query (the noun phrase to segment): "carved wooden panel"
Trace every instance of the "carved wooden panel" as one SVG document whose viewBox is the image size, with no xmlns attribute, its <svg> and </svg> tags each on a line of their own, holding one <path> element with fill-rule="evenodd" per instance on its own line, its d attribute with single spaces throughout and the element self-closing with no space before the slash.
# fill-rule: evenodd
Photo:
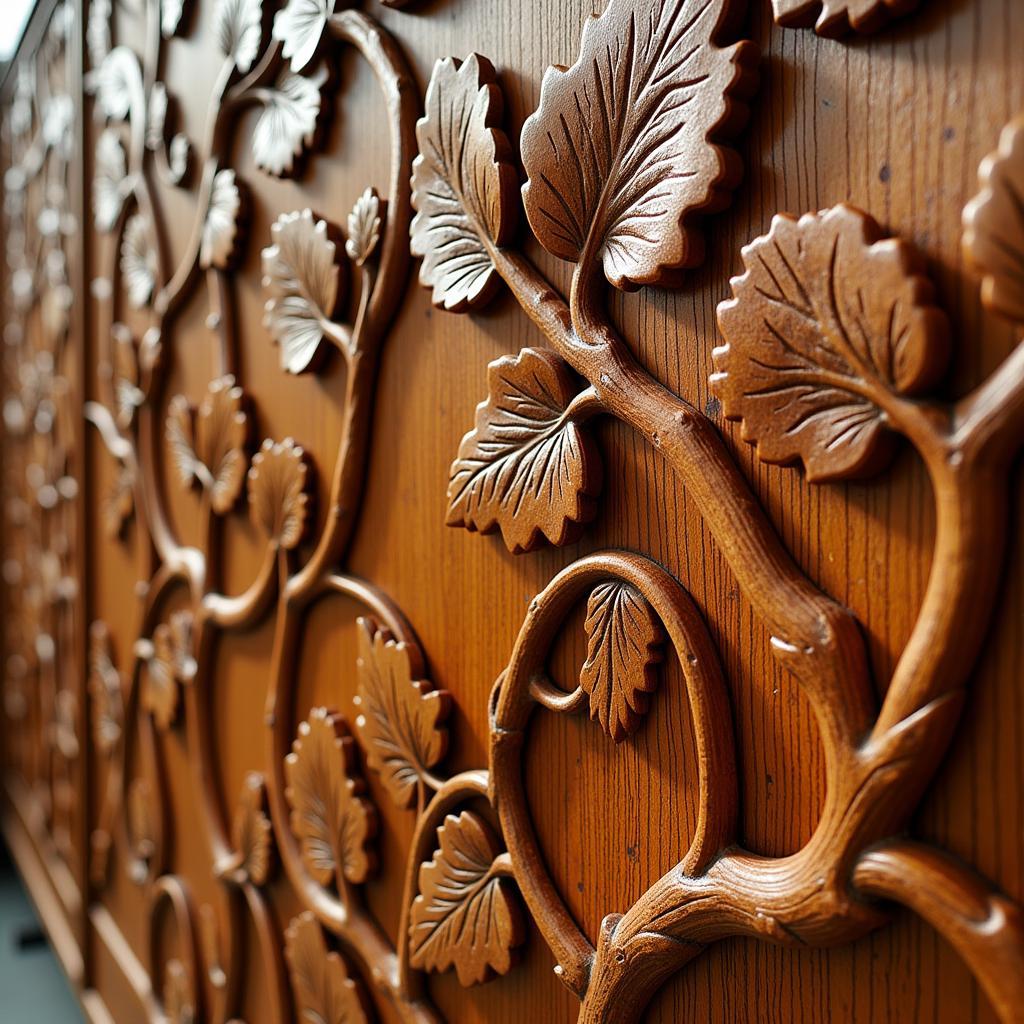
<svg viewBox="0 0 1024 1024">
<path fill-rule="evenodd" d="M 1024 1021 L 1024 669 L 1018 453 L 1024 425 L 1024 9 L 1013 0 L 532 0 L 365 0 L 51 0 L 40 4 L 4 85 L 3 830 L 91 1021 L 343 1022 Z"/>
</svg>

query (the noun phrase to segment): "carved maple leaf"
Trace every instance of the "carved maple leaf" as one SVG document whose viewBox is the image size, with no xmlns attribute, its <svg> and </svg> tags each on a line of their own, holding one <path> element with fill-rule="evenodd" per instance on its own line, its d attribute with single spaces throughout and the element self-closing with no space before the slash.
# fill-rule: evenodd
<svg viewBox="0 0 1024 1024">
<path fill-rule="evenodd" d="M 944 314 L 932 305 L 933 289 L 919 273 L 910 249 L 896 239 L 880 240 L 880 228 L 870 217 L 846 205 L 799 219 L 776 215 L 770 233 L 743 248 L 746 273 L 732 281 L 734 298 L 718 306 L 719 323 L 727 344 L 712 352 L 717 371 L 709 379 L 729 418 L 743 420 L 743 439 L 757 444 L 758 456 L 768 462 L 783 463 L 802 458 L 809 480 L 818 481 L 848 477 L 877 469 L 888 453 L 885 407 L 896 396 L 918 393 L 936 380 L 945 367 L 949 332 Z"/>
<path fill-rule="evenodd" d="M 285 932 L 285 955 L 288 962 L 297 1009 L 297 1019 L 315 1024 L 369 1024 L 368 1007 L 360 986 L 349 976 L 345 963 L 339 954 L 328 949 L 320 926 L 311 912 L 305 911 L 292 920 Z"/>
<path fill-rule="evenodd" d="M 424 286 L 433 288 L 433 304 L 458 313 L 484 304 L 494 293 L 498 280 L 487 246 L 507 244 L 514 232 L 516 216 L 515 189 L 517 178 L 508 141 L 500 127 L 503 103 L 494 68 L 486 59 L 474 53 L 463 64 L 451 57 L 436 63 L 426 93 L 425 114 L 416 125 L 419 154 L 413 163 L 412 202 L 417 212 L 411 226 L 411 252 L 423 258 L 418 279 Z"/>
<path fill-rule="evenodd" d="M 122 240 L 120 266 L 129 301 L 132 306 L 140 309 L 148 305 L 152 297 L 155 286 L 158 263 L 151 222 L 144 214 L 136 213 L 129 220 Z"/>
<path fill-rule="evenodd" d="M 219 0 L 215 15 L 215 33 L 223 53 L 234 61 L 236 68 L 243 74 L 250 69 L 259 51 L 262 35 L 262 0 Z"/>
<path fill-rule="evenodd" d="M 347 221 L 348 235 L 346 242 L 346 253 L 356 266 L 363 266 L 374 252 L 379 242 L 382 222 L 382 203 L 375 189 L 368 187 L 356 201 Z"/>
<path fill-rule="evenodd" d="M 282 42 L 282 55 L 291 60 L 291 70 L 298 73 L 313 57 L 327 23 L 335 8 L 335 0 L 289 0 L 286 6 L 275 15 L 272 32 L 273 38 Z"/>
<path fill-rule="evenodd" d="M 231 839 L 236 852 L 234 861 L 228 870 L 239 880 L 246 880 L 257 886 L 265 884 L 269 875 L 272 847 L 272 826 L 264 811 L 265 791 L 263 777 L 254 771 L 246 776 L 232 823 Z"/>
<path fill-rule="evenodd" d="M 263 286 L 268 296 L 265 306 L 265 324 L 280 346 L 282 368 L 296 375 L 310 367 L 318 353 L 329 320 L 339 302 L 339 268 L 336 262 L 336 245 L 329 239 L 327 222 L 314 218 L 310 209 L 281 215 L 271 229 L 273 245 L 263 250 Z"/>
<path fill-rule="evenodd" d="M 757 49 L 747 42 L 721 48 L 712 42 L 730 4 L 728 0 L 612 0 L 601 16 L 588 18 L 583 30 L 579 58 L 570 69 L 550 68 L 543 79 L 539 109 L 524 123 L 520 147 L 528 180 L 522 191 L 527 217 L 537 238 L 552 254 L 576 263 L 586 253 L 602 262 L 607 281 L 622 289 L 670 281 L 679 268 L 696 265 L 703 257 L 703 242 L 687 222 L 693 214 L 723 207 L 740 176 L 739 157 L 715 145 L 712 137 L 740 121 L 738 100 L 751 89 Z"/>
<path fill-rule="evenodd" d="M 917 7 L 921 0 L 772 0 L 776 23 L 784 27 L 805 27 L 813 25 L 817 34 L 824 37 L 837 38 L 852 30 L 862 33 L 874 32 L 892 17 L 908 13 Z"/>
<path fill-rule="evenodd" d="M 648 708 L 649 696 L 657 684 L 655 665 L 661 661 L 662 630 L 648 603 L 634 586 L 618 581 L 612 581 L 595 586 L 589 597 L 585 625 L 587 637 L 587 658 L 580 672 L 580 686 L 590 697 L 590 717 L 599 721 L 602 727 L 615 742 L 619 742 L 636 729 Z"/>
<path fill-rule="evenodd" d="M 327 71 L 322 68 L 309 77 L 285 71 L 272 89 L 265 90 L 263 97 L 264 107 L 253 130 L 251 145 L 257 167 L 273 175 L 285 175 L 293 170 L 295 160 L 314 140 L 317 122 L 321 108 L 321 90 L 327 79 Z"/>
<path fill-rule="evenodd" d="M 408 644 L 395 642 L 384 630 L 373 630 L 368 620 L 360 618 L 357 625 L 359 637 L 357 706 L 360 712 L 356 720 L 357 731 L 371 769 L 378 773 L 389 794 L 399 807 L 409 807 L 415 802 L 418 781 L 443 757 L 447 747 L 447 731 L 442 724 L 451 709 L 448 691 L 434 690 L 430 681 L 413 679 L 422 669 L 419 652 Z"/>
<path fill-rule="evenodd" d="M 204 269 L 212 267 L 223 269 L 228 267 L 233 254 L 237 232 L 238 217 L 241 206 L 241 198 L 234 171 L 230 169 L 222 169 L 216 172 L 213 182 L 207 211 L 202 230 L 199 257 L 199 265 Z"/>
<path fill-rule="evenodd" d="M 502 849 L 488 825 L 473 812 L 465 811 L 457 816 L 448 815 L 437 831 L 439 846 L 432 859 L 420 865 L 419 892 L 412 905 L 410 920 L 410 964 L 419 970 L 444 972 L 454 966 L 460 982 L 465 986 L 481 983 L 494 973 L 505 974 L 514 964 L 513 950 L 525 940 L 522 918 L 509 881 L 493 872 L 494 861 Z"/>
<path fill-rule="evenodd" d="M 112 660 L 109 631 L 104 623 L 98 620 L 90 626 L 89 691 L 91 706 L 93 739 L 100 754 L 110 755 L 120 741 L 123 730 L 123 699 L 120 676 Z"/>
<path fill-rule="evenodd" d="M 964 209 L 964 249 L 971 263 L 982 276 L 981 298 L 987 306 L 1020 323 L 1024 323 L 1024 116 L 1006 125 L 1001 135 L 998 150 L 983 161 L 979 171 L 981 191 Z"/>
<path fill-rule="evenodd" d="M 271 539 L 285 549 L 292 549 L 299 543 L 305 528 L 308 498 L 305 492 L 307 473 L 303 450 L 290 437 L 277 444 L 269 439 L 265 440 L 259 452 L 253 457 L 248 476 L 249 501 L 254 519 Z"/>
<path fill-rule="evenodd" d="M 488 399 L 477 407 L 475 429 L 465 435 L 449 473 L 447 524 L 488 533 L 499 527 L 508 549 L 517 553 L 534 549 L 544 536 L 556 546 L 575 540 L 581 525 L 593 518 L 601 482 L 601 463 L 588 433 L 565 414 L 576 390 L 567 366 L 555 353 L 527 348 L 516 357 L 501 357 L 488 367 Z"/>
<path fill-rule="evenodd" d="M 292 810 L 291 825 L 301 844 L 303 859 L 311 875 L 322 885 L 327 885 L 338 872 L 355 885 L 366 881 L 376 864 L 369 845 L 376 832 L 376 810 L 364 796 L 365 784 L 355 772 L 355 743 L 347 733 L 342 717 L 316 707 L 299 727 L 299 733 L 285 762 L 287 785 L 285 796 Z"/>
</svg>

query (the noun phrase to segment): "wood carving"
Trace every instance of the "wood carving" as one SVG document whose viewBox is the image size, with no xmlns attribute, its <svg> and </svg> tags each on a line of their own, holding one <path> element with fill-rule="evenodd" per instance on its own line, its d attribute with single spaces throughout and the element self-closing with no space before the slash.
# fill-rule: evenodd
<svg viewBox="0 0 1024 1024">
<path fill-rule="evenodd" d="M 549 69 L 515 148 L 503 128 L 505 105 L 497 69 L 482 55 L 437 60 L 422 101 L 398 43 L 371 17 L 337 0 L 151 0 L 83 5 L 51 0 L 53 14 L 11 76 L 2 130 L 6 274 L 3 363 L 5 829 L 39 860 L 48 925 L 94 1020 L 109 1018 L 90 971 L 117 968 L 134 1013 L 149 1020 L 345 1024 L 381 1019 L 439 1024 L 452 1004 L 479 1017 L 517 991 L 514 973 L 490 992 L 462 992 L 427 976 L 451 971 L 466 988 L 512 973 L 529 933 L 543 940 L 584 1024 L 639 1021 L 664 982 L 718 939 L 749 937 L 805 949 L 852 942 L 885 923 L 894 902 L 917 913 L 955 947 L 1002 1022 L 1020 1022 L 1024 1003 L 1024 916 L 1018 906 L 953 856 L 911 838 L 917 809 L 952 739 L 995 604 L 1006 546 L 1011 468 L 1024 438 L 1024 345 L 962 399 L 933 398 L 955 339 L 966 350 L 973 318 L 931 283 L 923 258 L 846 203 L 796 218 L 781 213 L 742 253 L 743 270 L 722 305 L 706 416 L 665 386 L 633 308 L 613 291 L 679 285 L 704 256 L 703 219 L 727 207 L 743 173 L 731 142 L 744 125 L 757 78 L 755 45 L 735 38 L 739 0 L 610 0 L 584 24 L 575 63 Z M 825 787 L 820 819 L 802 845 L 777 857 L 744 847 L 742 779 L 724 666 L 747 665 L 732 632 L 682 587 L 664 550 L 548 552 L 555 573 L 531 600 L 478 723 L 455 713 L 453 692 L 482 685 L 450 657 L 430 663 L 411 623 L 377 584 L 353 574 L 370 450 L 397 447 L 389 415 L 374 415 L 378 368 L 405 294 L 410 255 L 435 307 L 474 315 L 506 287 L 486 330 L 514 343 L 505 325 L 522 312 L 538 333 L 489 364 L 486 396 L 450 467 L 446 523 L 500 536 L 512 555 L 587 539 L 604 476 L 593 420 L 612 417 L 651 447 L 655 476 L 671 471 L 729 574 L 729 600 L 799 688 L 818 725 Z M 677 663 L 691 717 L 697 823 L 663 875 L 587 934 L 532 803 L 539 768 L 547 790 L 560 786 L 530 739 L 535 714 L 570 715 L 611 754 L 638 753 L 665 656 Z M 748 484 L 743 458 L 711 422 L 721 411 L 765 463 L 798 463 L 812 483 L 879 473 L 902 435 L 921 461 L 935 501 L 934 563 L 917 621 L 888 678 L 875 679 L 860 624 L 800 568 Z M 1024 120 L 1013 120 L 980 170 L 980 194 L 964 209 L 964 252 L 981 280 L 981 304 L 1024 329 Z M 378 180 L 345 182 L 343 205 L 327 209 L 315 159 L 338 91 L 366 70 L 381 93 L 375 126 L 390 146 Z M 355 653 L 337 670 L 353 704 L 310 694 L 302 668 L 319 654 L 307 636 L 315 606 L 355 608 Z M 236 680 L 223 661 L 255 634 L 267 645 L 243 699 L 264 702 L 264 742 L 228 756 L 215 727 Z M 912 0 L 772 0 L 777 24 L 872 32 Z M 338 402 L 322 425 L 336 447 L 319 466 L 317 416 L 289 424 L 260 388 L 277 359 L 285 385 Z M 202 111 L 181 88 L 174 38 L 210 32 Z M 566 689 L 555 682 L 559 639 L 579 612 L 585 649 Z M 102 489 L 81 432 L 87 421 L 103 449 Z M 107 567 L 81 493 L 120 559 Z M 206 362 L 193 359 L 197 323 L 208 332 Z M 416 373 L 400 359 L 382 394 Z M 137 904 L 143 915 L 124 931 L 115 912 Z M 413 26 L 418 18 L 377 11 L 388 25 Z"/>
<path fill-rule="evenodd" d="M 771 0 L 776 23 L 785 27 L 805 27 L 813 25 L 818 35 L 831 38 L 841 37 L 852 30 L 858 33 L 874 32 L 883 26 L 892 18 L 909 13 L 921 4 L 921 0 Z"/>
</svg>

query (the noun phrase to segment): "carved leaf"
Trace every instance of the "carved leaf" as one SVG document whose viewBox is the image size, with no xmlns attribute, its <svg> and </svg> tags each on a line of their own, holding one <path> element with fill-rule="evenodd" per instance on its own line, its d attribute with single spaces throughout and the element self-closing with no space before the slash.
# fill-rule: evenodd
<svg viewBox="0 0 1024 1024">
<path fill-rule="evenodd" d="M 246 437 L 247 419 L 242 407 L 243 390 L 235 385 L 234 376 L 228 375 L 211 382 L 200 406 L 196 422 L 195 439 L 195 453 L 207 470 L 209 479 L 204 481 L 211 493 L 211 507 L 219 514 L 226 514 L 239 496 L 245 475 L 247 462 L 244 451 Z"/>
<path fill-rule="evenodd" d="M 133 338 L 128 328 L 123 323 L 114 323 L 111 328 L 113 355 L 114 394 L 117 412 L 117 424 L 122 430 L 126 430 L 134 420 L 136 410 L 145 402 L 145 395 L 139 386 L 139 373 L 138 356 Z"/>
<path fill-rule="evenodd" d="M 282 175 L 292 172 L 295 160 L 314 140 L 317 120 L 321 109 L 321 90 L 327 78 L 326 70 L 321 68 L 314 76 L 306 77 L 285 71 L 273 89 L 267 91 L 264 107 L 253 130 L 252 149 L 256 164 L 259 168 L 273 175 Z"/>
<path fill-rule="evenodd" d="M 343 718 L 317 707 L 299 727 L 299 734 L 285 763 L 287 786 L 285 796 L 292 810 L 291 825 L 302 846 L 302 855 L 308 871 L 322 885 L 327 885 L 339 871 L 350 882 L 357 884 L 367 881 L 375 866 L 375 860 L 369 846 L 376 831 L 376 810 L 364 796 L 365 784 L 355 772 L 355 744 L 345 729 Z"/>
<path fill-rule="evenodd" d="M 378 773 L 389 794 L 399 807 L 410 807 L 415 800 L 418 780 L 444 756 L 447 746 L 447 731 L 442 724 L 451 709 L 447 691 L 435 690 L 430 682 L 413 678 L 421 669 L 419 653 L 408 644 L 395 642 L 384 630 L 373 631 L 367 619 L 359 618 L 358 692 L 355 702 L 360 711 L 356 726 L 370 768 Z"/>
<path fill-rule="evenodd" d="M 880 240 L 881 231 L 871 217 L 843 205 L 799 219 L 776 215 L 770 233 L 743 248 L 746 273 L 732 281 L 734 298 L 719 305 L 719 323 L 727 344 L 713 351 L 716 370 L 710 381 L 729 418 L 743 420 L 743 439 L 757 444 L 758 455 L 768 463 L 802 459 L 809 481 L 836 479 L 875 470 L 887 454 L 885 406 L 898 395 L 915 394 L 932 383 L 944 370 L 948 329 L 943 313 L 932 305 L 933 289 L 918 273 L 910 249 L 896 239 Z"/>
<path fill-rule="evenodd" d="M 152 803 L 153 799 L 149 783 L 142 777 L 134 779 L 130 786 L 128 794 L 126 823 L 129 841 L 135 861 L 130 868 L 133 880 L 138 884 L 144 882 L 147 875 L 149 862 L 156 854 L 157 845 Z"/>
<path fill-rule="evenodd" d="M 525 122 L 520 145 L 528 180 L 522 191 L 527 217 L 539 241 L 554 255 L 576 263 L 585 252 L 602 262 L 607 281 L 622 289 L 670 281 L 678 270 L 701 262 L 704 244 L 687 222 L 692 214 L 722 207 L 739 179 L 739 158 L 710 141 L 716 133 L 738 121 L 736 98 L 749 91 L 756 52 L 750 43 L 720 47 L 711 42 L 729 7 L 729 0 L 612 0 L 601 16 L 589 18 L 583 29 L 579 58 L 570 69 L 550 68 L 543 79 L 539 109 Z"/>
<path fill-rule="evenodd" d="M 508 880 L 491 871 L 501 848 L 488 825 L 473 812 L 465 811 L 457 816 L 448 815 L 437 831 L 439 846 L 431 860 L 422 864 L 419 871 L 419 892 L 412 905 L 410 924 L 410 963 L 419 970 L 444 972 L 454 966 L 461 984 L 467 986 L 483 982 L 493 973 L 506 974 L 513 964 L 513 949 L 524 941 L 523 921 Z"/>
<path fill-rule="evenodd" d="M 237 863 L 233 867 L 235 874 L 257 886 L 262 885 L 267 881 L 270 869 L 272 830 L 271 824 L 264 811 L 264 781 L 260 773 L 247 774 L 232 823 L 231 839 L 237 854 Z"/>
<path fill-rule="evenodd" d="M 196 477 L 198 460 L 193 447 L 192 411 L 187 398 L 182 395 L 176 395 L 169 403 L 166 424 L 166 437 L 171 458 L 180 479 L 184 485 L 189 486 Z"/>
<path fill-rule="evenodd" d="M 97 104 L 105 117 L 117 121 L 123 121 L 128 115 L 134 88 L 141 88 L 142 80 L 141 71 L 137 56 L 126 46 L 117 46 L 109 51 L 91 78 L 90 85 L 95 92 Z"/>
<path fill-rule="evenodd" d="M 356 266 L 362 266 L 374 252 L 379 242 L 382 221 L 381 201 L 374 188 L 368 187 L 359 197 L 348 217 L 348 237 L 346 241 L 346 253 Z"/>
<path fill-rule="evenodd" d="M 285 932 L 285 955 L 288 961 L 297 1008 L 296 1019 L 311 1024 L 369 1024 L 368 1009 L 360 987 L 349 976 L 344 962 L 338 953 L 328 950 L 320 925 L 311 912 L 305 911 L 292 920 Z"/>
<path fill-rule="evenodd" d="M 661 659 L 662 630 L 648 603 L 636 587 L 616 581 L 597 585 L 590 594 L 585 623 L 587 638 L 587 658 L 580 672 L 580 686 L 590 697 L 590 713 L 614 741 L 619 742 L 639 726 L 641 718 L 648 710 L 649 695 L 657 686 L 655 666 Z"/>
<path fill-rule="evenodd" d="M 886 23 L 891 17 L 908 13 L 918 6 L 921 0 L 772 0 L 776 23 L 784 27 L 805 27 L 813 24 L 818 35 L 831 38 L 841 37 L 851 30 L 861 33 L 873 32 Z"/>
<path fill-rule="evenodd" d="M 309 63 L 315 53 L 327 21 L 334 12 L 335 0 L 289 0 L 287 6 L 276 14 L 272 30 L 273 38 L 282 42 L 282 53 L 286 60 L 290 58 L 292 71 L 298 72 Z"/>
<path fill-rule="evenodd" d="M 147 121 L 145 141 L 148 148 L 154 150 L 158 149 L 163 145 L 165 133 L 165 125 L 169 104 L 169 97 L 164 83 L 157 81 L 152 87 L 147 108 Z"/>
<path fill-rule="evenodd" d="M 250 69 L 259 51 L 262 35 L 262 0 L 219 0 L 216 15 L 216 33 L 222 52 L 233 60 L 237 69 L 244 74 Z"/>
<path fill-rule="evenodd" d="M 1020 323 L 1024 323 L 1024 118 L 1018 118 L 1004 128 L 997 151 L 984 160 L 979 171 L 981 191 L 966 207 L 964 213 L 964 247 L 970 261 L 982 276 L 982 299 L 987 306 Z"/>
<path fill-rule="evenodd" d="M 101 510 L 104 527 L 108 536 L 112 539 L 120 537 L 127 523 L 134 513 L 134 490 L 136 483 L 136 477 L 132 468 L 126 462 L 118 466 L 113 484 L 104 497 Z"/>
<path fill-rule="evenodd" d="M 419 154 L 413 163 L 413 205 L 417 211 L 411 226 L 411 251 L 423 259 L 418 277 L 424 286 L 433 288 L 433 304 L 458 313 L 482 305 L 493 295 L 499 279 L 488 251 L 488 243 L 501 246 L 509 241 L 515 229 L 517 176 L 506 136 L 499 128 L 504 103 L 492 64 L 475 53 L 463 63 L 451 58 L 436 62 L 426 94 L 425 115 L 416 125 Z"/>
<path fill-rule="evenodd" d="M 137 213 L 130 218 L 126 227 L 122 241 L 120 266 L 130 304 L 134 307 L 140 309 L 148 305 L 153 295 L 158 267 L 152 228 L 149 220 L 145 215 Z"/>
<path fill-rule="evenodd" d="M 477 407 L 475 429 L 464 437 L 449 474 L 447 524 L 487 533 L 499 526 L 508 549 L 518 553 L 536 548 L 543 536 L 556 545 L 571 542 L 578 534 L 580 525 L 592 518 L 601 481 L 600 461 L 588 434 L 565 414 L 576 390 L 565 362 L 551 352 L 527 348 L 516 357 L 503 357 L 488 365 L 488 399 Z"/>
<path fill-rule="evenodd" d="M 263 286 L 268 295 L 265 307 L 265 324 L 281 348 L 282 367 L 289 372 L 298 374 L 311 366 L 322 341 L 326 323 L 339 302 L 339 269 L 336 263 L 336 245 L 329 239 L 327 222 L 314 218 L 310 209 L 281 215 L 272 228 L 273 245 L 263 250 Z"/>
<path fill-rule="evenodd" d="M 169 38 L 176 32 L 182 16 L 184 0 L 160 0 L 161 18 L 161 30 L 164 36 Z"/>
<path fill-rule="evenodd" d="M 166 964 L 163 994 L 164 1012 L 170 1024 L 192 1024 L 196 1019 L 195 994 L 190 973 L 182 962 L 177 958 L 173 958 Z"/>
<path fill-rule="evenodd" d="M 92 202 L 96 229 L 102 232 L 110 232 L 115 225 L 122 207 L 124 182 L 127 172 L 126 156 L 117 131 L 108 127 L 101 133 L 97 142 L 93 182 Z"/>
<path fill-rule="evenodd" d="M 260 451 L 253 457 L 248 476 L 249 502 L 254 518 L 268 536 L 283 548 L 293 549 L 301 538 L 305 528 L 308 500 L 305 490 L 307 473 L 303 450 L 290 437 L 277 444 L 269 439 L 264 441 Z"/>
<path fill-rule="evenodd" d="M 104 755 L 110 755 L 121 739 L 123 727 L 123 700 L 120 676 L 112 661 L 109 632 L 105 624 L 97 620 L 90 626 L 89 692 L 92 714 L 92 731 L 97 750 Z"/>
<path fill-rule="evenodd" d="M 207 212 L 202 231 L 199 259 L 200 266 L 204 269 L 215 267 L 223 269 L 229 265 L 233 252 L 237 231 L 237 223 L 241 202 L 239 190 L 235 180 L 235 172 L 230 169 L 222 169 L 217 172 L 214 178 Z"/>
</svg>

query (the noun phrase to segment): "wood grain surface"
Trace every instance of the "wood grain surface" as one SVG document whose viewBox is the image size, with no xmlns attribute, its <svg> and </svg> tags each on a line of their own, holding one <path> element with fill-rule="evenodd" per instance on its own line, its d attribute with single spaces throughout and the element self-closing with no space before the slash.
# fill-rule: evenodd
<svg viewBox="0 0 1024 1024">
<path fill-rule="evenodd" d="M 73 296 L 64 372 L 72 385 L 71 473 L 78 481 L 68 573 L 80 584 L 59 677 L 76 702 L 63 709 L 78 745 L 68 823 L 46 810 L 62 780 L 46 723 L 16 718 L 15 697 L 45 692 L 19 677 L 20 632 L 6 631 L 5 833 L 93 1020 L 195 1019 L 274 1024 L 308 1010 L 333 1021 L 574 1022 L 582 1009 L 520 890 L 511 802 L 491 804 L 484 768 L 496 769 L 491 725 L 509 691 L 493 696 L 532 608 L 554 617 L 546 685 L 587 691 L 576 715 L 535 712 L 520 756 L 529 822 L 564 911 L 600 958 L 603 919 L 627 911 L 685 858 L 695 874 L 708 870 L 725 844 L 777 859 L 807 847 L 824 812 L 835 739 L 822 731 L 806 686 L 774 653 L 771 629 L 714 533 L 733 511 L 709 464 L 679 470 L 680 449 L 584 403 L 565 444 L 568 490 L 553 500 L 541 468 L 524 480 L 515 508 L 501 507 L 502 472 L 478 465 L 500 432 L 502 374 L 550 401 L 524 430 L 561 430 L 574 395 L 602 382 L 562 360 L 507 281 L 524 255 L 568 303 L 574 265 L 556 256 L 519 184 L 545 170 L 545 155 L 522 127 L 533 112 L 566 103 L 557 80 L 541 102 L 545 71 L 577 61 L 585 19 L 606 9 L 602 0 L 424 0 L 402 5 L 367 0 L 359 9 L 385 30 L 405 64 L 381 92 L 375 76 L 391 54 L 368 34 L 369 63 L 350 44 L 365 27 L 344 5 L 300 75 L 324 78 L 325 113 L 287 178 L 260 169 L 259 100 L 232 108 L 216 144 L 239 189 L 219 179 L 230 229 L 201 240 L 212 270 L 197 268 L 161 323 L 159 371 L 148 394 L 145 338 L 155 310 L 117 299 L 137 401 L 115 424 L 110 302 L 104 284 L 121 260 L 118 234 L 99 230 L 90 187 L 102 170 L 102 94 L 83 91 L 89 12 L 74 2 L 68 68 L 46 73 L 80 104 L 66 203 L 81 227 L 67 238 Z M 857 21 L 837 40 L 814 32 L 815 4 L 777 26 L 769 0 L 728 4 L 719 42 L 752 41 L 733 58 L 726 137 L 719 194 L 673 253 L 605 261 L 598 285 L 610 324 L 643 369 L 709 420 L 799 570 L 858 623 L 835 657 L 837 679 L 857 676 L 855 640 L 862 637 L 874 693 L 853 742 L 869 731 L 923 605 L 936 538 L 936 495 L 924 460 L 909 443 L 891 445 L 885 465 L 860 451 L 812 484 L 801 466 L 761 462 L 728 394 L 708 381 L 722 366 L 711 352 L 749 329 L 718 318 L 719 304 L 744 295 L 729 280 L 750 268 L 740 249 L 773 230 L 773 218 L 851 205 L 877 221 L 863 243 L 898 236 L 948 319 L 949 367 L 926 392 L 943 404 L 970 394 L 1015 350 L 1019 293 L 986 285 L 964 255 L 962 211 L 979 190 L 979 166 L 1024 107 L 1024 6 L 1016 0 L 921 0 Z M 935 642 L 967 678 L 963 712 L 915 755 L 930 767 L 905 785 L 912 812 L 876 837 L 894 842 L 845 867 L 840 889 L 869 898 L 855 928 L 819 949 L 795 928 L 790 945 L 734 934 L 710 943 L 636 1006 L 629 1000 L 580 1020 L 709 1021 L 962 1024 L 1021 1018 L 978 978 L 1024 976 L 1013 949 L 965 960 L 942 933 L 969 946 L 1024 897 L 1024 578 L 1019 470 L 1005 457 L 997 481 L 980 471 L 964 576 L 979 570 Z M 466 130 L 503 129 L 471 169 L 499 195 L 479 217 L 497 247 L 490 279 L 438 309 L 437 239 L 414 229 L 409 270 L 409 182 L 435 62 L 451 56 L 450 81 L 496 105 Z M 146 155 L 146 175 L 171 271 L 193 250 L 211 97 L 260 67 L 278 5 L 264 0 L 253 56 L 224 73 L 216 1 L 195 0 L 162 46 L 158 77 L 171 97 L 164 140 Z M 83 412 L 83 400 L 110 405 L 113 432 L 160 435 L 146 466 L 182 550 L 211 544 L 205 586 L 236 596 L 267 575 L 260 601 L 209 603 L 200 616 L 185 570 L 153 578 L 163 561 L 148 512 L 127 505 L 109 529 L 120 464 Z M 329 503 L 338 444 L 352 429 L 351 382 L 379 357 L 379 374 L 364 426 L 366 481 L 340 513 Z M 459 863 L 464 897 L 486 907 L 494 930 L 473 943 L 445 932 L 444 873 Z M 307 565 L 331 522 L 342 536 L 317 588 L 293 588 L 295 612 L 283 628 L 277 572 Z M 4 577 L 8 619 L 44 633 L 9 566 L 28 574 L 31 546 L 9 527 Z M 112 4 L 111 40 L 142 57 L 155 45 L 140 2 Z M 670 622 L 722 680 L 727 700 L 692 709 L 695 673 L 674 647 Z M 599 594 L 585 564 L 568 572 L 572 601 L 545 590 L 564 568 L 610 550 L 620 592 Z M 466 772 L 464 799 L 416 827 L 434 790 Z M 187 474 L 163 438 L 167 418 L 178 419 L 196 463 Z M 642 587 L 665 576 L 687 592 L 650 611 Z M 286 319 L 281 302 L 301 292 L 331 321 Z M 601 656 L 599 629 L 621 628 L 640 653 Z M 194 147 L 183 188 L 175 184 L 171 139 L 182 132 Z M 902 869 L 948 896 L 948 906 L 916 905 Z M 292 230 L 321 264 L 281 269 Z M 358 307 L 377 268 L 386 279 L 364 331 Z M 862 270 L 861 288 L 891 291 L 889 262 Z M 17 453 L 4 448 L 7 496 L 24 490 Z M 721 766 L 717 728 L 734 734 L 735 778 Z M 708 805 L 736 823 L 701 843 Z M 118 736 L 102 729 L 107 700 L 123 703 Z M 5 83 L 6 167 L 17 64 Z M 35 69 L 38 31 L 27 36 L 17 63 Z M 600 622 L 601 600 L 625 603 L 619 623 Z M 359 916 L 341 910 L 348 887 L 364 893 Z M 7 393 L 25 389 L 8 352 Z M 319 276 L 315 290 L 286 283 L 302 273 Z M 641 411 L 642 393 L 627 390 L 619 403 Z M 848 468 L 879 470 L 868 479 L 845 479 Z M 412 922 L 410 963 L 397 953 Z M 394 140 L 409 159 L 393 172 Z M 287 43 L 280 68 L 301 62 Z"/>
</svg>

